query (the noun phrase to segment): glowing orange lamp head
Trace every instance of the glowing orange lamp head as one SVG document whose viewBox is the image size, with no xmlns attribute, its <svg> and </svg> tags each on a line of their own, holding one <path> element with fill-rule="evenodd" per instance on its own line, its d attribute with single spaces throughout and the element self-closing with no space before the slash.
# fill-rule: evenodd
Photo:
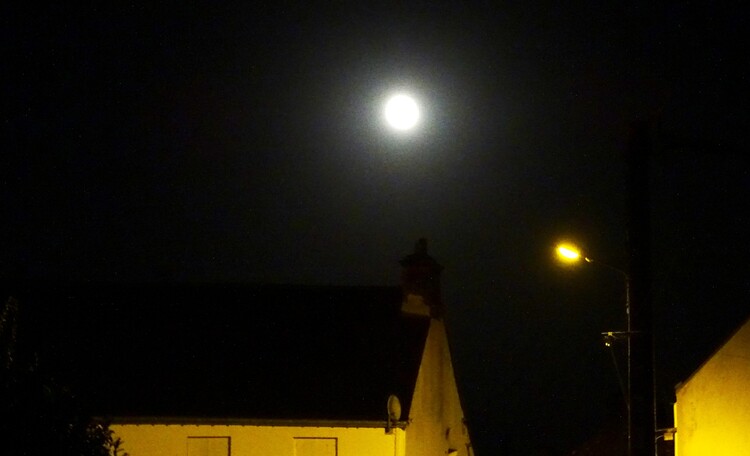
<svg viewBox="0 0 750 456">
<path fill-rule="evenodd" d="M 578 262 L 583 259 L 587 262 L 592 262 L 584 256 L 579 248 L 573 244 L 565 242 L 567 243 L 561 243 L 557 245 L 555 250 L 558 260 L 566 264 L 572 264 Z"/>
</svg>

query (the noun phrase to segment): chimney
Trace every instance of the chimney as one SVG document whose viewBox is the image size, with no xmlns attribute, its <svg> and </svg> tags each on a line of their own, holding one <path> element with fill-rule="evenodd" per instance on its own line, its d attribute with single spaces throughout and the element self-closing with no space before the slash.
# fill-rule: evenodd
<svg viewBox="0 0 750 456">
<path fill-rule="evenodd" d="M 443 267 L 433 258 L 427 254 L 427 239 L 421 238 L 416 243 L 414 253 L 408 255 L 399 262 L 403 268 L 401 276 L 403 295 L 402 311 L 406 313 L 429 316 L 439 320 L 442 316 L 442 306 L 440 286 L 440 277 Z"/>
</svg>

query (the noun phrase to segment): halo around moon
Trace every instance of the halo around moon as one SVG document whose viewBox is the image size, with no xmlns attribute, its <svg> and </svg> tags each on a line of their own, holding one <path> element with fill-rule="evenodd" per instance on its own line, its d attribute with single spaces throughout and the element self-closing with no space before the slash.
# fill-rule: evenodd
<svg viewBox="0 0 750 456">
<path fill-rule="evenodd" d="M 411 96 L 401 94 L 390 97 L 385 106 L 385 116 L 386 120 L 390 126 L 398 130 L 407 130 L 413 128 L 419 120 L 420 116 L 419 108 L 415 100 Z"/>
</svg>

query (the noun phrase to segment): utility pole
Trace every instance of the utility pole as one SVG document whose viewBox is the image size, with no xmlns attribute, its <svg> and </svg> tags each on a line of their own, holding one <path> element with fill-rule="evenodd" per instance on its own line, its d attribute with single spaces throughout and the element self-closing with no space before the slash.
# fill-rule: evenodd
<svg viewBox="0 0 750 456">
<path fill-rule="evenodd" d="M 651 232 L 649 167 L 652 149 L 652 129 L 649 122 L 641 121 L 632 124 L 626 152 L 628 193 L 628 237 L 630 285 L 630 334 L 631 377 L 630 390 L 630 410 L 632 422 L 632 456 L 651 456 L 655 454 L 654 377 L 653 355 L 654 351 L 653 338 L 653 325 L 651 295 L 651 281 L 650 248 Z"/>
</svg>

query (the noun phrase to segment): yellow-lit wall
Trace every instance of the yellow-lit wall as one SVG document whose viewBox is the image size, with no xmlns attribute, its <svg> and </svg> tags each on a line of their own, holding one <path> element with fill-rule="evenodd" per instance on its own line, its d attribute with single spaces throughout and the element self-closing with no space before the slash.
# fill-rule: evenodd
<svg viewBox="0 0 750 456">
<path fill-rule="evenodd" d="M 458 451 L 457 456 L 469 456 L 467 445 L 470 441 L 467 428 L 464 423 L 464 417 L 455 380 L 445 328 L 443 321 L 432 319 L 428 334 L 411 407 L 408 426 L 406 430 L 406 456 L 446 456 L 450 448 Z"/>
<path fill-rule="evenodd" d="M 676 440 L 676 456 L 716 456 L 750 455 L 750 322 L 748 322 L 688 380 L 677 389 L 676 394 L 675 414 Z"/>
<path fill-rule="evenodd" d="M 232 425 L 163 425 L 133 424 L 113 424 L 111 428 L 117 437 L 122 438 L 122 449 L 131 456 L 187 456 L 187 437 L 209 437 L 213 436 L 230 437 L 231 456 L 295 456 L 295 438 L 336 438 L 337 456 L 404 456 L 404 430 L 395 429 L 387 435 L 384 428 L 297 427 Z"/>
</svg>

